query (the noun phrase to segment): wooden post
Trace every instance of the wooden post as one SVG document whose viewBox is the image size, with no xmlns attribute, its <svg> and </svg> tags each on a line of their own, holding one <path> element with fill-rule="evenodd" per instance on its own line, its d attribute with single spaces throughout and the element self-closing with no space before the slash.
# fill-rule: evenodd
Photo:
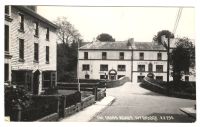
<svg viewBox="0 0 200 127">
<path fill-rule="evenodd" d="M 21 111 L 22 113 L 22 109 L 20 105 L 18 103 L 13 109 L 13 113 L 14 111 L 13 115 L 14 113 L 13 117 L 14 115 L 13 120 L 16 121 L 21 121 L 21 113 L 22 115 Z"/>
</svg>

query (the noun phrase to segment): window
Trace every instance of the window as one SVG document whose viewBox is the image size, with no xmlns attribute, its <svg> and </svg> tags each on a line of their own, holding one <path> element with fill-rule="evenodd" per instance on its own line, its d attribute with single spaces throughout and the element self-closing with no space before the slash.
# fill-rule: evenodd
<svg viewBox="0 0 200 127">
<path fill-rule="evenodd" d="M 161 53 L 157 53 L 157 60 L 162 60 L 162 54 Z"/>
<path fill-rule="evenodd" d="M 124 75 L 118 75 L 118 79 L 121 79 L 119 78 L 126 76 Z"/>
<path fill-rule="evenodd" d="M 20 60 L 24 60 L 24 39 L 19 39 L 19 58 Z"/>
<path fill-rule="evenodd" d="M 144 77 L 146 76 L 138 76 L 137 78 L 137 82 L 142 82 Z"/>
<path fill-rule="evenodd" d="M 102 59 L 107 59 L 107 53 L 106 52 L 102 52 Z"/>
<path fill-rule="evenodd" d="M 144 53 L 140 53 L 139 55 L 139 59 L 142 60 L 144 60 Z"/>
<path fill-rule="evenodd" d="M 120 58 L 120 60 L 124 60 L 124 52 L 120 52 L 119 60 Z"/>
<path fill-rule="evenodd" d="M 149 72 L 151 72 L 153 71 L 153 67 L 152 63 L 149 63 L 149 68 L 148 66 Z"/>
<path fill-rule="evenodd" d="M 4 80 L 5 82 L 9 80 L 9 64 L 4 64 Z"/>
<path fill-rule="evenodd" d="M 188 82 L 189 80 L 189 76 L 185 76 L 185 81 Z"/>
<path fill-rule="evenodd" d="M 84 59 L 88 59 L 88 52 L 84 52 Z"/>
<path fill-rule="evenodd" d="M 34 27 L 35 35 L 34 36 L 38 37 L 39 35 L 39 33 L 38 22 L 36 22 L 34 23 Z"/>
<path fill-rule="evenodd" d="M 163 76 L 156 76 L 156 80 L 161 81 L 163 81 Z"/>
<path fill-rule="evenodd" d="M 89 79 L 90 77 L 89 73 L 88 75 L 87 73 L 85 76 L 85 79 Z"/>
<path fill-rule="evenodd" d="M 49 28 L 45 29 L 47 30 L 46 33 L 46 40 L 50 41 L 49 40 Z"/>
<path fill-rule="evenodd" d="M 102 65 L 101 63 L 100 67 L 100 71 L 108 71 L 108 65 Z"/>
<path fill-rule="evenodd" d="M 24 15 L 23 14 L 19 14 L 20 18 L 20 26 L 19 30 L 23 32 L 24 30 Z"/>
<path fill-rule="evenodd" d="M 118 65 L 118 71 L 126 71 L 126 66 L 124 65 Z"/>
<path fill-rule="evenodd" d="M 43 80 L 42 87 L 45 88 L 51 88 L 49 87 L 54 88 L 55 87 L 56 81 L 56 72 L 50 71 L 43 71 L 42 74 L 42 82 Z"/>
<path fill-rule="evenodd" d="M 82 66 L 82 70 L 85 71 L 89 71 L 90 70 L 89 65 L 90 64 L 83 64 Z"/>
<path fill-rule="evenodd" d="M 49 63 L 49 54 L 50 50 L 49 52 L 49 46 L 46 46 L 46 63 Z"/>
<path fill-rule="evenodd" d="M 189 75 L 189 66 L 188 68 L 184 70 L 185 75 Z"/>
<path fill-rule="evenodd" d="M 5 47 L 5 51 L 8 51 L 9 53 L 9 26 L 7 25 L 5 25 L 5 43 L 4 41 L 5 45 L 4 44 Z"/>
<path fill-rule="evenodd" d="M 108 79 L 108 75 L 100 75 L 100 79 Z"/>
<path fill-rule="evenodd" d="M 138 71 L 143 72 L 145 71 L 145 65 L 138 65 Z"/>
<path fill-rule="evenodd" d="M 156 72 L 163 72 L 163 65 L 156 65 Z"/>
<path fill-rule="evenodd" d="M 38 43 L 34 43 L 34 62 L 38 62 L 39 54 L 39 48 Z"/>
<path fill-rule="evenodd" d="M 5 7 L 5 14 L 9 15 L 10 11 L 9 6 L 7 4 Z"/>
</svg>

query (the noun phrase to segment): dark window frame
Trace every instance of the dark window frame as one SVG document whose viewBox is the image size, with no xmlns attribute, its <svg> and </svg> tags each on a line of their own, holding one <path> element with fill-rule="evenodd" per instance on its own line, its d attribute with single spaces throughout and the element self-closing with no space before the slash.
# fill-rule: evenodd
<svg viewBox="0 0 200 127">
<path fill-rule="evenodd" d="M 89 74 L 85 74 L 85 79 L 90 79 L 90 75 Z"/>
<path fill-rule="evenodd" d="M 24 39 L 19 39 L 19 60 L 20 62 L 24 62 Z"/>
<path fill-rule="evenodd" d="M 46 29 L 46 40 L 49 41 L 50 39 L 50 30 L 48 26 Z"/>
<path fill-rule="evenodd" d="M 5 44 L 4 47 L 5 45 L 4 50 L 8 52 L 9 52 L 9 26 L 7 25 L 5 25 L 5 31 L 4 35 L 5 33 L 4 37 L 5 35 L 5 39 L 4 42 Z"/>
<path fill-rule="evenodd" d="M 162 60 L 162 53 L 157 53 L 157 60 Z"/>
<path fill-rule="evenodd" d="M 38 43 L 34 43 L 34 62 L 37 62 L 38 64 L 39 60 L 39 44 Z"/>
<path fill-rule="evenodd" d="M 24 15 L 21 13 L 19 13 L 20 19 L 19 26 L 19 30 L 20 32 L 24 32 Z"/>
<path fill-rule="evenodd" d="M 7 82 L 9 79 L 9 64 L 8 63 L 4 63 L 4 82 Z"/>
<path fill-rule="evenodd" d="M 49 58 L 50 50 L 49 46 L 46 46 L 46 64 L 49 64 Z"/>
<path fill-rule="evenodd" d="M 124 52 L 120 52 L 119 54 L 119 58 L 120 60 L 124 60 Z"/>
<path fill-rule="evenodd" d="M 144 60 L 144 52 L 140 52 L 139 55 L 139 60 Z"/>
<path fill-rule="evenodd" d="M 118 65 L 118 71 L 126 71 L 126 65 Z"/>
<path fill-rule="evenodd" d="M 83 64 L 82 67 L 82 71 L 89 71 L 90 69 L 90 65 L 88 64 Z"/>
<path fill-rule="evenodd" d="M 102 52 L 102 60 L 106 60 L 107 58 L 107 52 Z"/>
<path fill-rule="evenodd" d="M 35 21 L 37 22 L 34 22 L 34 35 L 35 37 L 39 37 L 39 22 Z"/>
<path fill-rule="evenodd" d="M 88 52 L 84 52 L 84 59 L 88 59 Z"/>
<path fill-rule="evenodd" d="M 100 71 L 108 71 L 108 64 L 100 64 Z"/>
<path fill-rule="evenodd" d="M 156 72 L 163 72 L 163 65 L 156 65 Z"/>
<path fill-rule="evenodd" d="M 138 65 L 138 71 L 141 72 L 145 72 L 145 65 Z"/>
</svg>

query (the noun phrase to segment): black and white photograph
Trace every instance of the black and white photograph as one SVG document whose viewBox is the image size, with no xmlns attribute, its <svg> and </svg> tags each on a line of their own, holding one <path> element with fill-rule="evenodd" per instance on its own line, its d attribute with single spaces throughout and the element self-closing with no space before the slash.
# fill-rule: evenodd
<svg viewBox="0 0 200 127">
<path fill-rule="evenodd" d="M 131 5 L 125 6 L 81 5 L 47 5 L 34 4 L 30 5 L 25 3 L 23 4 L 7 4 L 3 5 L 2 13 L 4 18 L 1 24 L 4 29 L 2 33 L 4 44 L 4 51 L 2 51 L 4 63 L 4 76 L 2 107 L 4 112 L 2 113 L 5 123 L 16 122 L 61 122 L 67 124 L 67 122 L 107 122 L 111 123 L 115 122 L 126 123 L 195 123 L 197 119 L 197 110 L 196 65 L 196 58 L 198 54 L 196 52 L 196 33 L 195 18 L 196 8 L 193 6 L 138 6 Z"/>
</svg>

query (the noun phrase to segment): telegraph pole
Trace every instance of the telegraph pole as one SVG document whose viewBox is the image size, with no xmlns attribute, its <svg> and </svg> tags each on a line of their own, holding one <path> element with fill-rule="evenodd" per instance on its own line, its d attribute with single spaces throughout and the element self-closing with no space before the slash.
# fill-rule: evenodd
<svg viewBox="0 0 200 127">
<path fill-rule="evenodd" d="M 79 41 L 77 41 L 78 45 L 77 50 L 77 78 L 78 86 L 78 90 L 80 93 L 80 88 L 79 75 Z"/>
<path fill-rule="evenodd" d="M 169 83 L 169 62 L 170 48 L 170 37 L 168 37 L 167 51 L 167 83 Z"/>
</svg>

